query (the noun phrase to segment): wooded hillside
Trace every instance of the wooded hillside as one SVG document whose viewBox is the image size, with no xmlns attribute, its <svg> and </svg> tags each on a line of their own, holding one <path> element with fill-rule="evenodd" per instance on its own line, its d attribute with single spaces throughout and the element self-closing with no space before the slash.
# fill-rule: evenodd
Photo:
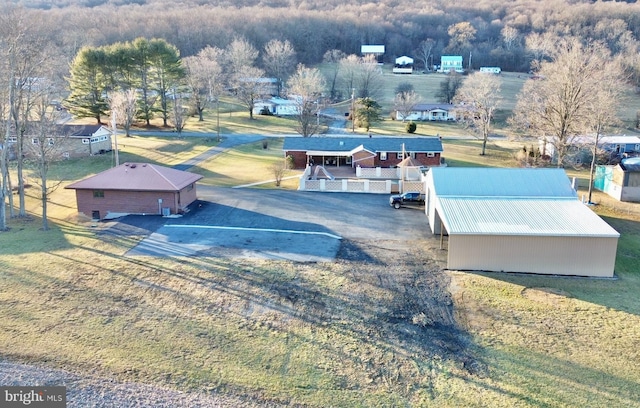
<svg viewBox="0 0 640 408">
<path fill-rule="evenodd" d="M 34 19 L 43 19 L 40 29 L 46 30 L 71 60 L 83 45 L 96 46 L 143 37 L 164 39 L 178 48 L 183 56 L 193 55 L 208 45 L 224 49 L 235 37 L 244 37 L 259 50 L 271 39 L 289 40 L 295 48 L 299 62 L 309 64 L 320 63 L 328 50 L 337 49 L 347 54 L 359 54 L 361 44 L 384 44 L 386 48 L 385 60 L 389 62 L 400 55 L 416 55 L 423 41 L 432 40 L 434 57 L 449 53 L 463 55 L 467 66 L 472 55 L 471 67 L 496 66 L 513 71 L 528 71 L 531 58 L 526 51 L 525 38 L 533 33 L 541 34 L 546 32 L 605 41 L 615 53 L 626 52 L 637 55 L 637 39 L 640 35 L 640 5 L 627 2 L 500 0 L 464 0 L 455 2 L 439 0 L 404 2 L 390 0 L 375 2 L 324 0 L 320 1 L 270 0 L 211 1 L 199 0 L 170 1 L 166 0 L 21 0 L 14 3 L 30 9 Z M 463 22 L 471 32 L 450 29 Z"/>
</svg>

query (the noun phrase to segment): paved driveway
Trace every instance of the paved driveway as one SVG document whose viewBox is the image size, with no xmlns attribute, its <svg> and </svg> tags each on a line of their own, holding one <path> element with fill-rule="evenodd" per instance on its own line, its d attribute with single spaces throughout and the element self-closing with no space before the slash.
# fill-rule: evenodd
<svg viewBox="0 0 640 408">
<path fill-rule="evenodd" d="M 199 186 L 200 205 L 184 217 L 168 219 L 126 255 L 171 256 L 210 256 L 273 259 L 285 259 L 303 262 L 316 262 L 334 260 L 343 241 L 403 241 L 407 242 L 431 236 L 423 209 L 404 208 L 397 211 L 388 205 L 388 195 L 382 195 L 304 192 L 279 190 L 214 188 Z"/>
</svg>

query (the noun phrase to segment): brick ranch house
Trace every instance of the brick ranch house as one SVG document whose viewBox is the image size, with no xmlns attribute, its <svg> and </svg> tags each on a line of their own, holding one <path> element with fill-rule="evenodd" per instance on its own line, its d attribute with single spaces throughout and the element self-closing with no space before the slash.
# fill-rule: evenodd
<svg viewBox="0 0 640 408">
<path fill-rule="evenodd" d="M 144 163 L 126 163 L 64 187 L 75 190 L 78 211 L 95 219 L 111 218 L 127 214 L 157 214 L 162 215 L 177 214 L 185 212 L 188 206 L 197 199 L 196 182 L 201 179 L 201 175 L 152 164 Z"/>
<path fill-rule="evenodd" d="M 414 163 L 425 167 L 437 166 L 441 165 L 442 144 L 439 138 L 435 137 L 339 137 L 287 137 L 284 142 L 283 149 L 285 157 L 292 156 L 295 169 L 302 169 L 311 164 L 340 167 L 345 166 L 355 168 L 359 166 L 364 168 L 385 167 L 397 167 L 404 158 L 411 157 Z"/>
</svg>

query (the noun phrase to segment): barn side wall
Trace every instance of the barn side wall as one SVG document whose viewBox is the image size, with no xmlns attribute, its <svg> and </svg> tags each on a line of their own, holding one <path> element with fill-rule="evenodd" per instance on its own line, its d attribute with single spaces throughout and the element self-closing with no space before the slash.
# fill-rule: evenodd
<svg viewBox="0 0 640 408">
<path fill-rule="evenodd" d="M 517 236 L 465 235 L 450 235 L 448 246 L 448 269 L 457 270 L 481 270 L 501 272 L 514 272 L 602 277 L 613 277 L 618 238 L 598 237 Z"/>
</svg>

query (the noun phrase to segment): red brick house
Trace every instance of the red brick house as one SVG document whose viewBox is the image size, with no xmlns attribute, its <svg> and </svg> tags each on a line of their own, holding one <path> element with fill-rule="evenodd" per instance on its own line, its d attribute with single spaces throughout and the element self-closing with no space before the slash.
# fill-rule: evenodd
<svg viewBox="0 0 640 408">
<path fill-rule="evenodd" d="M 64 188 L 76 190 L 76 198 L 78 211 L 95 219 L 100 219 L 119 216 L 125 214 L 159 214 L 166 215 L 183 213 L 189 205 L 197 199 L 196 182 L 201 179 L 201 175 L 152 164 L 144 163 L 126 163 L 80 181 L 70 184 Z"/>
<path fill-rule="evenodd" d="M 283 148 L 285 156 L 292 156 L 295 168 L 304 168 L 309 164 L 321 164 L 330 166 L 367 167 L 397 167 L 404 158 L 411 157 L 414 163 L 424 166 L 437 166 L 441 164 L 442 144 L 439 138 L 435 137 L 315 137 L 309 138 L 297 137 L 285 138 Z"/>
</svg>

